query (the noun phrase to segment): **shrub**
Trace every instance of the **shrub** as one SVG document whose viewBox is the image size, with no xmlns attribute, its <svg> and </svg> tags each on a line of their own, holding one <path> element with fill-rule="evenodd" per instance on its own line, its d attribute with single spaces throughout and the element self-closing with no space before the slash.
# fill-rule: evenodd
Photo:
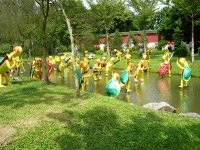
<svg viewBox="0 0 200 150">
<path fill-rule="evenodd" d="M 0 55 L 4 55 L 11 52 L 11 49 L 12 45 L 8 44 L 1 44 L 0 47 Z"/>
<path fill-rule="evenodd" d="M 99 55 L 103 55 L 104 52 L 101 50 L 97 50 L 96 49 L 95 54 Z"/>
<path fill-rule="evenodd" d="M 65 46 L 61 45 L 58 52 L 60 53 L 65 52 L 69 51 L 68 50 L 67 46 Z"/>
<path fill-rule="evenodd" d="M 163 55 L 165 53 L 161 50 L 153 50 L 152 53 L 152 55 Z"/>
<path fill-rule="evenodd" d="M 163 49 L 161 48 L 164 47 L 167 43 L 169 41 L 165 40 L 161 40 L 158 42 L 157 49 L 159 50 Z"/>
<path fill-rule="evenodd" d="M 180 56 L 178 57 L 183 57 L 187 56 L 188 52 L 187 53 L 187 49 L 185 45 L 180 45 L 180 47 L 178 47 L 175 51 L 175 55 Z"/>
</svg>

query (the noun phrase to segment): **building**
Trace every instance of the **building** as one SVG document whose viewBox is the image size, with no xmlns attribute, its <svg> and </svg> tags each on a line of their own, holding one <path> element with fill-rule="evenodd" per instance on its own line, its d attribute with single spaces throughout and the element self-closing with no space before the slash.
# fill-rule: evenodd
<svg viewBox="0 0 200 150">
<path fill-rule="evenodd" d="M 142 41 L 143 31 L 132 31 L 130 32 L 120 32 L 122 37 L 122 45 L 126 45 L 130 44 L 131 35 L 135 36 L 134 37 L 134 41 L 135 39 L 136 43 L 142 43 Z M 159 39 L 159 37 L 156 30 L 148 30 L 147 29 L 146 34 L 147 43 L 152 43 L 157 44 Z M 99 45 L 104 45 L 102 44 L 106 45 L 106 36 L 105 34 L 100 36 Z M 112 41 L 113 37 L 114 39 L 115 33 L 111 33 L 110 35 L 109 33 L 109 37 Z"/>
</svg>

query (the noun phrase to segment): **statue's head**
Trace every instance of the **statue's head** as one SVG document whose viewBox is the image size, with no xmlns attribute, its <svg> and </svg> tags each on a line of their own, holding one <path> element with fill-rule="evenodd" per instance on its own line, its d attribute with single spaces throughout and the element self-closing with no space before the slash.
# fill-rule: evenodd
<svg viewBox="0 0 200 150">
<path fill-rule="evenodd" d="M 22 47 L 20 46 L 15 46 L 13 49 L 14 52 L 16 52 L 14 53 L 18 55 L 22 53 L 23 51 Z"/>
<path fill-rule="evenodd" d="M 119 80 L 120 77 L 118 73 L 113 73 L 112 78 L 118 80 Z"/>
<path fill-rule="evenodd" d="M 186 59 L 184 58 L 180 58 L 179 61 L 182 65 L 184 65 L 186 61 Z"/>
</svg>

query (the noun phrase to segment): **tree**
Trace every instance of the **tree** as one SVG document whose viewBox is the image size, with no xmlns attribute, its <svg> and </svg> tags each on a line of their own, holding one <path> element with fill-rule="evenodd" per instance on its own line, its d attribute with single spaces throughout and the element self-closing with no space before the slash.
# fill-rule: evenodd
<svg viewBox="0 0 200 150">
<path fill-rule="evenodd" d="M 192 62 L 194 62 L 194 32 L 195 22 L 197 21 L 196 18 L 198 14 L 199 16 L 200 10 L 200 5 L 199 0 L 172 0 L 172 1 L 179 10 L 181 12 L 186 16 L 190 18 L 191 20 L 191 26 L 192 24 L 191 30 L 191 34 L 192 40 L 191 38 L 192 44 L 192 51 L 191 49 Z"/>
<path fill-rule="evenodd" d="M 79 86 L 78 79 L 76 72 L 76 64 L 75 60 L 76 62 L 75 52 L 74 43 L 73 30 L 71 25 L 70 20 L 66 13 L 64 8 L 62 2 L 59 1 L 59 4 L 61 9 L 66 22 L 67 27 L 69 31 L 71 46 L 72 57 L 72 61 L 74 76 L 75 82 L 76 94 L 78 98 L 80 95 L 80 90 Z"/>
<path fill-rule="evenodd" d="M 122 37 L 120 32 L 118 31 L 116 31 L 115 34 L 114 39 L 112 41 L 112 47 L 115 49 L 119 49 L 117 50 L 121 49 L 122 43 Z"/>
<path fill-rule="evenodd" d="M 93 18 L 96 20 L 95 22 L 97 26 L 101 31 L 105 31 L 106 35 L 106 36 L 107 56 L 110 57 L 110 50 L 109 35 L 109 31 L 114 25 L 115 19 L 120 18 L 124 19 L 124 15 L 127 10 L 126 9 L 125 4 L 123 0 L 96 0 L 96 2 L 93 0 L 87 0 L 88 4 L 89 4 L 91 13 L 93 14 Z"/>
<path fill-rule="evenodd" d="M 130 5 L 133 9 L 133 13 L 136 15 L 137 19 L 136 18 L 139 27 L 143 30 L 144 44 L 144 51 L 146 54 L 146 47 L 147 43 L 145 42 L 147 42 L 146 35 L 146 30 L 148 29 L 154 14 L 156 10 L 156 6 L 158 2 L 158 0 L 129 0 L 129 3 Z"/>
</svg>

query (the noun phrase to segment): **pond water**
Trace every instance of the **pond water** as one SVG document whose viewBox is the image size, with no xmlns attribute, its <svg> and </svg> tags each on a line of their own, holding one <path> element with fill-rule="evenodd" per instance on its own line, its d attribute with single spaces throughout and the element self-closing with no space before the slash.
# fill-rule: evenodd
<svg viewBox="0 0 200 150">
<path fill-rule="evenodd" d="M 144 82 L 142 83 L 135 83 L 133 77 L 130 78 L 132 91 L 131 92 L 127 94 L 123 88 L 122 89 L 117 99 L 133 104 L 139 105 L 141 106 L 148 103 L 153 102 L 166 102 L 168 103 L 177 109 L 177 112 L 195 112 L 199 114 L 200 114 L 200 78 L 197 78 L 193 77 L 189 82 L 189 86 L 183 89 L 179 88 L 180 82 L 180 75 L 172 75 L 171 79 L 167 77 L 163 78 L 159 77 L 156 73 L 145 73 L 144 76 Z M 111 78 L 106 77 L 102 77 L 102 80 L 96 81 L 94 81 L 93 76 L 91 76 L 89 81 L 89 85 L 87 86 L 86 91 L 99 93 L 105 95 L 105 86 L 106 82 Z M 52 78 L 52 82 L 65 85 L 69 87 L 74 87 L 74 82 L 73 77 L 71 71 L 66 71 L 65 74 L 65 78 L 63 79 L 58 78 L 56 73 L 54 74 Z"/>
</svg>

